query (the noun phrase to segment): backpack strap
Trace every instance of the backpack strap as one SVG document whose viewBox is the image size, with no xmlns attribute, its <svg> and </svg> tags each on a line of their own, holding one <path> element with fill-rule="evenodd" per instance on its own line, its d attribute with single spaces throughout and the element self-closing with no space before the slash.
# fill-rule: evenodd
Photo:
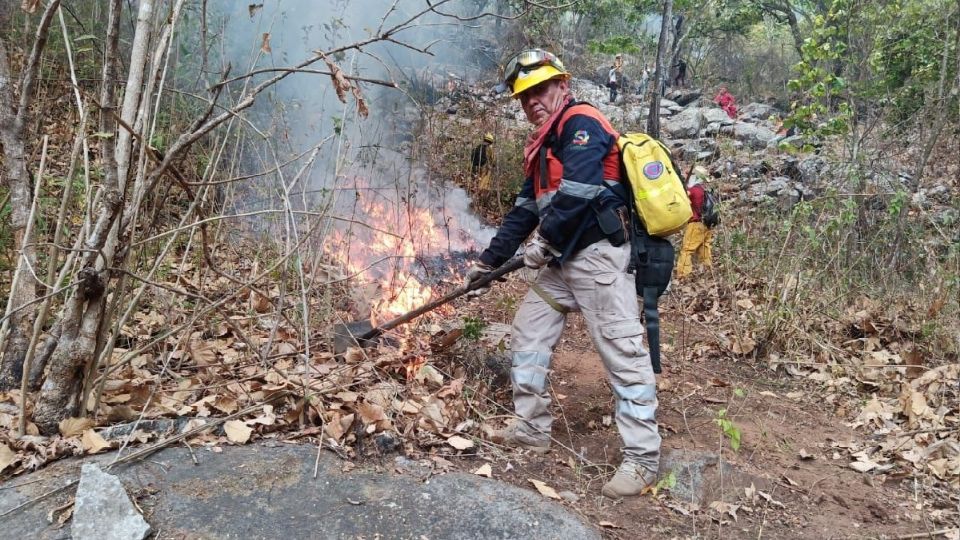
<svg viewBox="0 0 960 540">
<path fill-rule="evenodd" d="M 660 292 L 657 287 L 643 286 L 640 290 L 638 281 L 638 296 L 642 296 L 642 305 L 644 324 L 647 335 L 652 368 L 655 374 L 660 374 L 662 370 L 660 359 L 660 344 L 658 300 Z M 649 264 L 649 255 L 646 244 L 647 235 L 637 217 L 637 213 L 634 207 L 634 197 L 627 181 L 629 216 L 631 254 L 627 273 L 633 273 L 636 277 L 642 271 L 640 267 Z"/>
<path fill-rule="evenodd" d="M 545 190 L 548 186 L 547 147 L 552 145 L 556 137 L 556 129 L 558 125 L 567 113 L 568 109 L 574 106 L 588 103 L 584 101 L 570 100 L 563 109 L 549 129 L 549 135 L 539 149 L 540 189 Z"/>
</svg>

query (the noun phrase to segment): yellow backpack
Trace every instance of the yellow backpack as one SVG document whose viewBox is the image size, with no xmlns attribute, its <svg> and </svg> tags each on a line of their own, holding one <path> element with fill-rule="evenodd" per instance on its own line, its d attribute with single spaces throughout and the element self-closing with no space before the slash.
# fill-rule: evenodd
<svg viewBox="0 0 960 540">
<path fill-rule="evenodd" d="M 692 216 L 692 208 L 682 179 L 671 159 L 669 150 L 659 141 L 643 133 L 627 133 L 621 135 L 617 142 L 620 152 L 622 166 L 632 194 L 634 208 L 649 235 L 660 237 L 666 237 L 683 229 Z"/>
</svg>

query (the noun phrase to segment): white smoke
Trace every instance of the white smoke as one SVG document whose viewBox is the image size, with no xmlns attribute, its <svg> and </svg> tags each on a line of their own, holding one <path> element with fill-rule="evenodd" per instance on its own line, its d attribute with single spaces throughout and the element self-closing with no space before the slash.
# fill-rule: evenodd
<svg viewBox="0 0 960 540">
<path fill-rule="evenodd" d="M 387 225 L 414 242 L 418 257 L 485 247 L 494 233 L 470 211 L 467 194 L 446 179 L 432 177 L 408 157 L 415 142 L 410 131 L 423 115 L 412 97 L 399 90 L 361 83 L 362 94 L 372 113 L 365 119 L 358 115 L 355 99 L 348 94 L 346 104 L 339 100 L 328 75 L 295 72 L 277 84 L 267 95 L 262 95 L 247 118 L 267 137 L 249 149 L 244 168 L 268 169 L 282 162 L 283 181 L 289 183 L 314 148 L 319 148 L 308 175 L 294 191 L 308 194 L 295 198 L 309 210 L 321 207 L 336 216 L 360 222 L 371 218 L 359 211 L 358 199 L 381 201 L 395 210 Z M 225 60 L 232 64 L 234 74 L 248 70 L 286 67 L 312 57 L 315 51 L 325 51 L 367 39 L 380 30 L 393 27 L 427 8 L 426 1 L 346 0 L 264 0 L 255 4 L 230 2 L 218 8 L 225 45 Z M 471 45 L 483 31 L 435 13 L 428 13 L 392 37 L 398 42 L 379 43 L 333 55 L 331 59 L 347 74 L 374 79 L 401 82 L 413 78 L 442 84 L 449 72 L 463 79 L 474 79 L 479 71 L 476 47 Z M 445 242 L 430 240 L 412 223 L 403 223 L 406 204 L 430 211 L 444 232 Z M 442 5 L 443 12 L 466 14 L 476 10 L 476 2 L 457 0 Z M 276 73 L 255 75 L 250 83 L 260 82 Z M 311 69 L 327 70 L 322 60 L 312 65 Z"/>
</svg>

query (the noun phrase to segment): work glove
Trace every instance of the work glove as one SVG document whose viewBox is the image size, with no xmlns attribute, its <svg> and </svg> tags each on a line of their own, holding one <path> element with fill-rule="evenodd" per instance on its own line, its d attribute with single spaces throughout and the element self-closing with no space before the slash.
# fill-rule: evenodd
<svg viewBox="0 0 960 540">
<path fill-rule="evenodd" d="M 538 269 L 548 264 L 552 258 L 559 255 L 557 251 L 551 247 L 547 241 L 537 231 L 534 235 L 530 242 L 526 246 L 523 256 L 523 260 L 526 267 L 533 269 Z"/>
<path fill-rule="evenodd" d="M 467 271 L 465 281 L 465 285 L 468 286 L 472 283 L 484 277 L 494 270 L 494 268 L 481 262 L 478 262 L 471 266 Z M 489 283 L 488 285 L 471 291 L 467 293 L 467 296 L 471 298 L 476 298 L 486 293 L 490 290 Z"/>
</svg>

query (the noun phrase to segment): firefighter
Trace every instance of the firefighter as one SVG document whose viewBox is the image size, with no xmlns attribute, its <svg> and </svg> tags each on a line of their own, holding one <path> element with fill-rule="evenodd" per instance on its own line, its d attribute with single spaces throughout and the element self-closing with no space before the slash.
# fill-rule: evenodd
<svg viewBox="0 0 960 540">
<path fill-rule="evenodd" d="M 524 182 L 514 205 L 504 217 L 495 237 L 467 274 L 468 283 L 481 278 L 509 259 L 529 236 L 522 256 L 528 268 L 540 271 L 514 317 L 512 333 L 512 389 L 517 421 L 492 434 L 493 441 L 542 453 L 549 451 L 552 420 L 547 382 L 553 348 L 559 341 L 568 312 L 581 311 L 608 374 L 616 401 L 615 418 L 623 443 L 623 461 L 613 477 L 601 488 L 604 495 L 614 498 L 636 495 L 657 479 L 661 441 L 655 416 L 657 407 L 656 384 L 650 357 L 643 343 L 643 332 L 633 275 L 627 272 L 631 250 L 626 231 L 627 191 L 621 182 L 617 133 L 599 111 L 588 104 L 575 104 L 569 85 L 570 76 L 555 55 L 541 49 L 521 51 L 505 66 L 505 83 L 534 127 L 524 149 Z"/>
<path fill-rule="evenodd" d="M 475 146 L 471 154 L 471 172 L 478 188 L 482 192 L 488 192 L 491 187 L 491 172 L 494 156 L 493 145 L 495 141 L 493 134 L 488 131 L 483 137 L 482 141 L 479 145 Z"/>
<path fill-rule="evenodd" d="M 712 267 L 712 230 L 704 224 L 702 218 L 706 193 L 704 183 L 709 175 L 706 169 L 701 166 L 696 166 L 688 179 L 687 190 L 693 212 L 692 216 L 684 231 L 677 267 L 677 278 L 685 278 L 693 271 L 693 256 L 696 255 L 702 265 L 707 268 Z"/>
</svg>

